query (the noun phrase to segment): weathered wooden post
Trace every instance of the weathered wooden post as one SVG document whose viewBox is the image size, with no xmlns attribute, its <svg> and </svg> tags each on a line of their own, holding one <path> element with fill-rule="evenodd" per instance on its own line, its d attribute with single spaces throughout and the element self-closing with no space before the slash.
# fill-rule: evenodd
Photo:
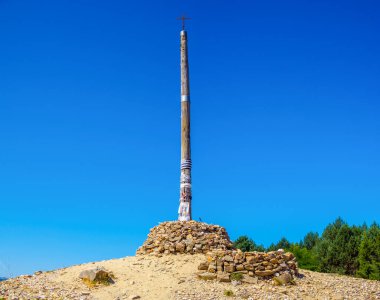
<svg viewBox="0 0 380 300">
<path fill-rule="evenodd" d="M 191 201 L 192 201 L 191 171 L 191 158 L 190 135 L 190 100 L 189 77 L 188 59 L 187 40 L 187 33 L 184 27 L 184 22 L 187 18 L 183 16 L 180 18 L 182 21 L 182 30 L 180 34 L 181 71 L 181 164 L 180 187 L 180 203 L 178 213 L 178 221 L 188 221 L 192 219 Z"/>
</svg>

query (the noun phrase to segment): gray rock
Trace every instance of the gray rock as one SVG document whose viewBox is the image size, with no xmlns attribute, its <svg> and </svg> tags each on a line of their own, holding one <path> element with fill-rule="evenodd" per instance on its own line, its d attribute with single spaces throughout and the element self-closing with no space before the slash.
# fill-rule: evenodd
<svg viewBox="0 0 380 300">
<path fill-rule="evenodd" d="M 90 269 L 82 271 L 79 275 L 79 278 L 82 279 L 87 279 L 91 281 L 100 281 L 107 280 L 111 279 L 110 273 L 103 268 L 93 268 L 95 269 Z"/>
<path fill-rule="evenodd" d="M 278 285 L 285 285 L 291 283 L 293 279 L 292 275 L 288 273 L 284 273 L 278 276 L 273 278 L 274 282 Z"/>
</svg>

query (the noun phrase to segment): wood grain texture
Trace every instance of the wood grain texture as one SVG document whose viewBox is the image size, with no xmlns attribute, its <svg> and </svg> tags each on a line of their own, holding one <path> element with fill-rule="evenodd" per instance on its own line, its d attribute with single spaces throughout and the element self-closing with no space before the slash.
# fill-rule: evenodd
<svg viewBox="0 0 380 300">
<path fill-rule="evenodd" d="M 190 130 L 190 99 L 189 74 L 187 40 L 187 32 L 182 29 L 180 37 L 181 71 L 181 169 L 180 192 L 180 206 L 178 212 L 178 219 L 182 221 L 187 221 L 192 219 L 191 200 L 192 202 L 191 173 L 191 153 Z"/>
</svg>

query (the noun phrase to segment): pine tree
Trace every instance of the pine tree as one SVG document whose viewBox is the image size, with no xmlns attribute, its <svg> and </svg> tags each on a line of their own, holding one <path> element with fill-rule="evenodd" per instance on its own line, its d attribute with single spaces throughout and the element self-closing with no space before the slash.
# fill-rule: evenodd
<svg viewBox="0 0 380 300">
<path fill-rule="evenodd" d="M 363 233 L 363 237 L 360 245 L 359 252 L 359 269 L 357 275 L 364 278 L 380 280 L 380 227 L 375 222 L 370 228 Z"/>
<path fill-rule="evenodd" d="M 306 250 L 311 250 L 316 245 L 319 240 L 319 234 L 316 232 L 311 232 L 307 233 L 303 240 L 300 242 L 300 246 L 301 248 L 304 247 L 308 249 Z"/>
<path fill-rule="evenodd" d="M 316 244 L 316 252 L 320 263 L 319 266 L 319 270 L 323 272 L 332 272 L 349 275 L 353 275 L 357 272 L 359 264 L 358 260 L 359 248 L 363 231 L 362 227 L 352 226 L 347 225 L 340 217 L 333 224 L 329 224 L 325 229 L 322 235 L 321 241 Z"/>
<path fill-rule="evenodd" d="M 256 243 L 251 239 L 247 236 L 240 236 L 234 243 L 234 247 L 239 249 L 243 251 L 243 252 L 256 251 L 262 252 L 266 250 L 265 249 L 262 245 L 256 245 Z"/>
</svg>

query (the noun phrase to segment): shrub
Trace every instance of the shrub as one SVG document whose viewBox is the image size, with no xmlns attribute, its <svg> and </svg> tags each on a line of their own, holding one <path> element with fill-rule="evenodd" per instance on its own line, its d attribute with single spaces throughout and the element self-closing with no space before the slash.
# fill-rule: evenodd
<svg viewBox="0 0 380 300">
<path fill-rule="evenodd" d="M 243 274 L 241 273 L 235 272 L 234 274 L 233 272 L 230 276 L 230 280 L 233 281 L 241 281 L 243 278 Z"/>
<path fill-rule="evenodd" d="M 359 265 L 358 260 L 359 245 L 360 245 L 363 228 L 361 227 L 347 225 L 340 217 L 333 223 L 328 225 L 323 232 L 321 240 L 316 244 L 315 248 L 319 264 L 318 270 L 324 272 L 330 272 L 350 275 L 354 275 L 357 271 Z"/>
<path fill-rule="evenodd" d="M 357 275 L 363 278 L 380 280 L 380 228 L 375 222 L 370 228 L 363 233 L 363 237 L 360 244 L 358 262 L 359 260 L 359 268 L 357 272 Z"/>
<path fill-rule="evenodd" d="M 262 245 L 256 245 L 254 241 L 246 236 L 240 236 L 234 243 L 234 247 L 239 249 L 243 251 L 243 252 L 256 251 L 262 252 L 266 250 L 265 249 Z"/>
<path fill-rule="evenodd" d="M 233 291 L 229 290 L 225 290 L 224 293 L 225 296 L 229 297 L 234 296 L 234 295 Z"/>
<path fill-rule="evenodd" d="M 298 244 L 292 244 L 287 250 L 293 253 L 297 259 L 298 265 L 300 268 L 315 271 L 318 269 L 319 263 L 317 256 L 314 250 L 309 250 L 305 247 L 302 247 Z"/>
<path fill-rule="evenodd" d="M 300 245 L 303 249 L 304 246 L 307 250 L 310 250 L 314 248 L 314 246 L 318 243 L 319 239 L 319 234 L 316 232 L 310 232 L 306 234 L 304 238 L 300 243 Z"/>
</svg>

